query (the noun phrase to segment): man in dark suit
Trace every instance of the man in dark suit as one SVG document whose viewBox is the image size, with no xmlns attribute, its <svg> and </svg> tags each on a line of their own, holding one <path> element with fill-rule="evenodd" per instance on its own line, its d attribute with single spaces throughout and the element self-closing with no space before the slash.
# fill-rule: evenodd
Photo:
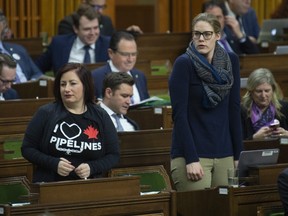
<svg viewBox="0 0 288 216">
<path fill-rule="evenodd" d="M 102 88 L 103 95 L 103 99 L 100 103 L 101 107 L 106 110 L 115 126 L 116 130 L 120 132 L 121 131 L 131 131 L 138 130 L 139 128 L 136 122 L 126 116 L 128 110 L 130 105 L 133 94 L 133 89 L 134 81 L 132 77 L 125 72 L 121 72 L 117 73 L 108 73 L 103 82 L 103 90 Z"/>
<path fill-rule="evenodd" d="M 102 14 L 102 12 L 106 7 L 105 1 L 103 0 L 88 0 L 84 2 L 86 3 L 95 9 L 99 14 L 99 26 L 101 35 L 111 36 L 115 31 L 114 27 L 113 26 L 112 21 L 109 16 Z M 68 34 L 73 32 L 73 21 L 72 14 L 65 17 L 59 22 L 58 29 L 58 33 L 59 35 L 64 34 Z M 104 1 L 104 3 L 101 2 Z"/>
<path fill-rule="evenodd" d="M 20 45 L 3 41 L 2 40 L 5 34 L 5 30 L 7 27 L 7 21 L 5 16 L 1 10 L 0 12 L 0 53 L 4 53 L 9 55 L 13 57 L 15 60 L 17 64 L 16 71 L 16 75 L 15 82 L 17 83 L 24 82 L 32 80 L 35 80 L 43 77 L 44 79 L 44 76 L 42 72 L 35 64 L 24 47 L 20 46 Z"/>
<path fill-rule="evenodd" d="M 202 11 L 205 12 L 215 15 L 218 19 L 221 25 L 221 39 L 218 41 L 221 46 L 228 51 L 237 53 L 238 54 L 252 54 L 259 53 L 258 46 L 254 43 L 248 38 L 244 41 L 240 42 L 237 38 L 236 33 L 234 37 L 234 32 L 232 28 L 225 24 L 225 16 L 227 16 L 227 12 L 224 4 L 222 3 L 218 3 L 217 0 L 209 0 L 211 1 L 206 1 L 203 5 Z M 240 39 L 243 35 L 240 31 L 240 27 L 238 30 L 240 33 L 239 37 Z M 228 35 L 226 33 L 227 31 Z"/>
<path fill-rule="evenodd" d="M 74 34 L 63 35 L 55 36 L 52 40 L 45 53 L 44 53 L 35 61 L 36 63 L 42 71 L 49 71 L 53 68 L 54 74 L 65 64 L 69 62 L 89 63 L 102 62 L 106 62 L 109 58 L 107 51 L 109 45 L 110 37 L 100 35 L 98 16 L 97 12 L 91 7 L 86 4 L 81 4 L 78 9 L 76 13 L 73 14 L 74 30 Z"/>
<path fill-rule="evenodd" d="M 8 54 L 0 53 L 0 101 L 2 100 L 19 99 L 18 94 L 15 90 L 11 88 L 12 83 L 15 81 L 16 75 L 16 68 L 17 64 L 15 60 L 9 55 Z"/>
<path fill-rule="evenodd" d="M 224 5 L 227 13 L 225 16 L 225 26 L 224 31 L 227 37 L 227 39 L 233 50 L 238 54 L 249 54 L 260 53 L 257 45 L 257 37 L 258 39 L 260 29 L 258 24 L 257 17 L 255 11 L 251 8 L 250 1 L 236 0 L 225 0 Z"/>
<path fill-rule="evenodd" d="M 110 59 L 107 64 L 103 66 L 92 71 L 92 75 L 94 80 L 95 94 L 97 99 L 102 99 L 102 91 L 103 81 L 106 75 L 107 74 L 112 72 L 114 73 L 121 72 L 125 72 L 131 75 L 134 79 L 135 85 L 133 85 L 133 91 L 132 104 L 137 103 L 145 99 L 149 98 L 149 95 L 147 87 L 147 81 L 145 76 L 143 72 L 134 68 L 137 58 L 137 45 L 135 39 L 133 35 L 124 31 L 120 31 L 113 34 L 111 38 L 109 47 L 108 52 Z"/>
<path fill-rule="evenodd" d="M 83 2 L 89 5 L 95 9 L 95 11 L 99 13 L 99 26 L 101 34 L 102 35 L 108 36 L 112 36 L 112 35 L 115 31 L 111 18 L 108 16 L 103 14 L 103 12 L 106 7 L 106 0 L 87 0 Z M 69 15 L 65 17 L 59 22 L 58 29 L 58 33 L 59 35 L 64 34 L 68 34 L 73 32 L 73 22 L 72 15 Z M 134 25 L 131 25 L 125 30 L 139 33 L 143 33 L 139 26 Z"/>
</svg>

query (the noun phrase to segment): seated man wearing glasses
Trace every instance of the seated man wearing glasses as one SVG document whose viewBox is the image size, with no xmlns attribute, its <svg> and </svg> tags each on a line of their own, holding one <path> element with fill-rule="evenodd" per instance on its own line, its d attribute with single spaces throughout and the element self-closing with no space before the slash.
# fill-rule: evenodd
<svg viewBox="0 0 288 216">
<path fill-rule="evenodd" d="M 108 16 L 103 14 L 104 9 L 107 7 L 106 2 L 106 0 L 84 0 L 86 1 L 82 1 L 95 9 L 99 14 L 100 15 L 99 19 L 99 23 L 100 31 L 101 35 L 110 36 L 115 32 L 114 26 L 113 26 L 111 18 Z M 58 29 L 58 34 L 66 34 L 73 33 L 73 22 L 72 15 L 69 15 L 65 17 L 59 22 Z M 130 25 L 126 30 L 138 33 L 143 33 L 139 26 L 134 25 Z"/>
<path fill-rule="evenodd" d="M 112 35 L 110 42 L 109 48 L 108 49 L 108 53 L 110 60 L 108 60 L 107 64 L 103 66 L 92 71 L 92 75 L 94 80 L 95 95 L 98 100 L 102 100 L 102 91 L 103 81 L 106 75 L 107 74 L 113 72 L 126 72 L 132 76 L 134 80 L 135 84 L 133 86 L 133 96 L 131 99 L 131 104 L 137 103 L 145 99 L 149 98 L 149 94 L 147 88 L 147 81 L 144 73 L 134 68 L 137 58 L 137 45 L 134 36 L 128 32 L 124 31 L 118 31 Z"/>
<path fill-rule="evenodd" d="M 15 60 L 10 56 L 8 54 L 0 53 L 0 101 L 6 100 L 17 99 L 19 98 L 18 94 L 15 90 L 11 88 L 12 83 L 15 81 L 16 75 L 16 68 L 17 64 Z"/>
</svg>

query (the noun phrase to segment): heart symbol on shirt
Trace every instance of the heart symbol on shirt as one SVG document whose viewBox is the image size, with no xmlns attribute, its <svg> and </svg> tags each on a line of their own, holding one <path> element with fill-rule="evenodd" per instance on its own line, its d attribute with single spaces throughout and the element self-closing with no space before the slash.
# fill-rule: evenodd
<svg viewBox="0 0 288 216">
<path fill-rule="evenodd" d="M 64 136 L 68 139 L 74 139 L 81 135 L 82 130 L 81 129 L 77 124 L 73 123 L 74 124 L 69 124 L 65 122 L 63 122 L 62 124 L 61 122 L 60 129 L 61 131 Z M 68 136 L 70 135 L 71 133 L 71 136 Z M 69 135 L 67 135 L 68 133 Z"/>
</svg>

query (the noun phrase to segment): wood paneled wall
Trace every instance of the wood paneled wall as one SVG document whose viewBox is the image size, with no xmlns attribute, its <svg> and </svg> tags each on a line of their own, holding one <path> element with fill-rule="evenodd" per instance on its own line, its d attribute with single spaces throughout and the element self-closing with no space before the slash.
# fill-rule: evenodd
<svg viewBox="0 0 288 216">
<path fill-rule="evenodd" d="M 255 9 L 258 19 L 258 21 L 261 28 L 262 24 L 262 23 L 264 19 L 269 19 L 271 15 L 277 7 L 281 2 L 283 0 L 252 0 L 251 2 L 251 6 Z"/>
<path fill-rule="evenodd" d="M 13 30 L 14 35 L 21 38 L 26 37 L 32 37 L 38 34 L 40 30 L 41 21 L 40 14 L 40 1 L 38 0 L 0 0 L 0 7 L 5 15 L 7 16 L 9 23 L 10 28 Z"/>
<path fill-rule="evenodd" d="M 65 16 L 75 11 L 82 0 L 0 0 L 0 7 L 6 15 L 8 19 L 10 28 L 11 28 L 16 38 L 39 37 L 41 32 L 47 32 L 50 37 L 57 34 L 57 26 L 59 21 Z M 152 13 L 154 21 L 152 29 L 156 32 L 165 32 L 169 31 L 174 32 L 185 32 L 190 31 L 192 18 L 197 14 L 201 12 L 201 5 L 206 0 L 183 0 L 179 1 L 173 0 L 106 0 L 108 6 L 105 13 L 111 17 L 114 24 L 117 29 L 117 22 L 120 23 L 121 17 L 116 17 L 117 13 L 116 9 L 120 5 L 135 5 L 132 7 L 142 6 L 149 3 L 152 5 L 154 9 Z M 262 24 L 263 19 L 268 19 L 272 13 L 282 0 L 253 0 L 251 3 L 257 14 L 260 27 Z M 136 18 L 146 20 L 151 14 L 142 13 L 140 9 L 137 17 L 132 12 L 125 14 L 125 19 L 130 22 L 136 20 Z"/>
<path fill-rule="evenodd" d="M 170 31 L 170 0 L 116 0 L 115 3 L 115 18 L 114 22 L 117 29 L 124 29 L 131 25 L 136 25 L 140 26 L 143 31 L 147 33 L 156 32 L 165 32 Z"/>
<path fill-rule="evenodd" d="M 194 10 L 193 9 L 195 4 L 201 4 L 201 0 L 195 1 L 191 1 L 193 0 L 189 1 L 172 1 L 171 5 L 172 9 L 172 25 L 170 28 L 171 31 L 176 32 L 181 32 L 186 31 L 184 32 L 190 31 L 191 27 L 191 22 L 193 15 L 192 15 Z M 192 5 L 193 2 L 193 7 Z"/>
</svg>

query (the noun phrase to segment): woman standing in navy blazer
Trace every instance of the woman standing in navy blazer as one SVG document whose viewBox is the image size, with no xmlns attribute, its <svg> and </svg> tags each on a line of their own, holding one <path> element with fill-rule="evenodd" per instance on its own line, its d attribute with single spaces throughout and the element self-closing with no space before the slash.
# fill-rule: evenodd
<svg viewBox="0 0 288 216">
<path fill-rule="evenodd" d="M 192 41 L 189 45 L 186 52 L 177 58 L 169 81 L 169 89 L 173 113 L 174 129 L 173 127 L 171 154 L 171 173 L 175 186 L 178 191 L 196 190 L 228 184 L 227 173 L 227 169 L 237 165 L 242 146 L 240 111 L 240 83 L 239 60 L 235 53 L 227 53 L 217 42 L 221 37 L 221 27 L 217 17 L 211 14 L 203 13 L 195 17 L 192 23 Z"/>
</svg>

